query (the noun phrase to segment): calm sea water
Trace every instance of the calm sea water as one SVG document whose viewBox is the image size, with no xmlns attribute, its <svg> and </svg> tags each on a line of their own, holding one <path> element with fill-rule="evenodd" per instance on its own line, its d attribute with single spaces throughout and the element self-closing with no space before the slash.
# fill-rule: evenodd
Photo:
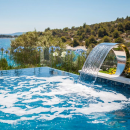
<svg viewBox="0 0 130 130">
<path fill-rule="evenodd" d="M 2 47 L 6 49 L 10 48 L 11 40 L 11 38 L 0 38 L 0 48 L 2 48 Z M 13 40 L 13 39 L 12 38 L 12 40 Z"/>
<path fill-rule="evenodd" d="M 4 48 L 4 51 L 8 49 L 10 48 L 11 40 L 13 40 L 13 37 L 12 39 L 10 38 L 0 38 L 0 48 Z M 10 60 L 10 56 L 5 53 L 5 52 L 2 54 L 0 50 L 0 58 L 6 58 L 9 65 L 17 66 L 16 65 L 16 63 L 12 60 Z"/>
<path fill-rule="evenodd" d="M 122 87 L 109 86 L 105 84 L 92 86 L 84 85 L 78 82 L 77 83 L 78 75 L 73 74 L 53 69 L 46 67 L 42 67 L 38 68 L 31 68 L 15 70 L 0 71 L 0 130 L 33 130 L 37 129 L 42 130 L 130 130 L 130 91 Z"/>
</svg>

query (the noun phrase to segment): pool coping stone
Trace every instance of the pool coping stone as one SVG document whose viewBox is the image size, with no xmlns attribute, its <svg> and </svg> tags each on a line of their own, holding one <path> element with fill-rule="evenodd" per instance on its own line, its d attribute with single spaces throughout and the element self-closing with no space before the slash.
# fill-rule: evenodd
<svg viewBox="0 0 130 130">
<path fill-rule="evenodd" d="M 107 74 L 99 72 L 98 73 L 97 77 L 104 79 L 111 80 L 111 81 L 120 82 L 121 83 L 130 85 L 130 79 L 128 78 L 127 78 L 120 76 Z M 82 70 L 77 71 L 80 73 L 81 73 Z"/>
</svg>

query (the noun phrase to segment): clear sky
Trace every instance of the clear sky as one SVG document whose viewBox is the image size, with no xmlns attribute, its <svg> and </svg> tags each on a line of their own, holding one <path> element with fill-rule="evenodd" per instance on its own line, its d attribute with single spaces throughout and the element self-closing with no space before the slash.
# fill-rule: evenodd
<svg viewBox="0 0 130 130">
<path fill-rule="evenodd" d="M 83 25 L 83 23 L 90 25 L 90 24 L 116 20 L 117 17 L 123 17 L 130 16 L 130 0 L 0 0 L 0 33 L 4 34 L 8 33 L 21 32 L 34 31 L 35 28 L 38 31 L 44 31 L 48 26 L 52 29 L 57 28 L 62 28 L 67 27 L 71 28 L 73 26 L 77 27 Z"/>
</svg>

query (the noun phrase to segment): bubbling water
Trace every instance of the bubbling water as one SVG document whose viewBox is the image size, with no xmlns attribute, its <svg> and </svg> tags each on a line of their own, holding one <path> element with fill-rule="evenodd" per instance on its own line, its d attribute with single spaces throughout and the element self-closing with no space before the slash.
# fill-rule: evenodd
<svg viewBox="0 0 130 130">
<path fill-rule="evenodd" d="M 77 83 L 76 85 L 73 81 L 73 79 L 68 76 L 64 76 L 44 77 L 27 76 L 15 77 L 6 77 L 5 75 L 3 83 L 0 84 L 1 88 L 0 101 L 0 110 L 3 115 L 6 118 L 0 117 L 0 123 L 15 124 L 16 124 L 22 121 L 39 120 L 46 120 L 44 121 L 52 120 L 59 117 L 62 118 L 71 118 L 75 115 L 86 115 L 89 117 L 93 113 L 100 113 L 100 117 L 105 112 L 109 112 L 121 109 L 124 105 L 130 101 L 130 99 L 128 99 L 123 95 L 119 93 L 115 93 L 114 91 L 110 92 L 104 91 L 100 91 L 100 87 L 98 92 L 95 88 L 89 87 L 85 87 L 87 86 Z M 93 121 L 97 121 L 97 115 L 93 114 Z M 102 121 L 103 122 L 107 120 L 107 116 L 106 115 Z M 15 119 L 13 119 L 14 114 L 15 115 Z M 119 102 L 114 102 L 118 100 Z"/>
</svg>

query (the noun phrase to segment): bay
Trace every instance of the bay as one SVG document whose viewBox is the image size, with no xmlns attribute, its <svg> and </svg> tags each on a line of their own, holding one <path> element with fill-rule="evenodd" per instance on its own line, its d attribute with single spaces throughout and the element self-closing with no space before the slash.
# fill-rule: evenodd
<svg viewBox="0 0 130 130">
<path fill-rule="evenodd" d="M 2 55 L 1 49 L 0 52 L 0 60 L 2 58 L 6 58 L 6 59 L 8 63 L 8 65 L 15 66 L 16 66 L 18 65 L 14 62 L 15 61 L 10 59 L 10 54 L 6 54 L 5 51 L 10 49 L 11 45 L 11 40 L 15 39 L 13 38 L 0 38 L 0 49 L 2 48 L 4 48 L 4 51 Z"/>
</svg>

